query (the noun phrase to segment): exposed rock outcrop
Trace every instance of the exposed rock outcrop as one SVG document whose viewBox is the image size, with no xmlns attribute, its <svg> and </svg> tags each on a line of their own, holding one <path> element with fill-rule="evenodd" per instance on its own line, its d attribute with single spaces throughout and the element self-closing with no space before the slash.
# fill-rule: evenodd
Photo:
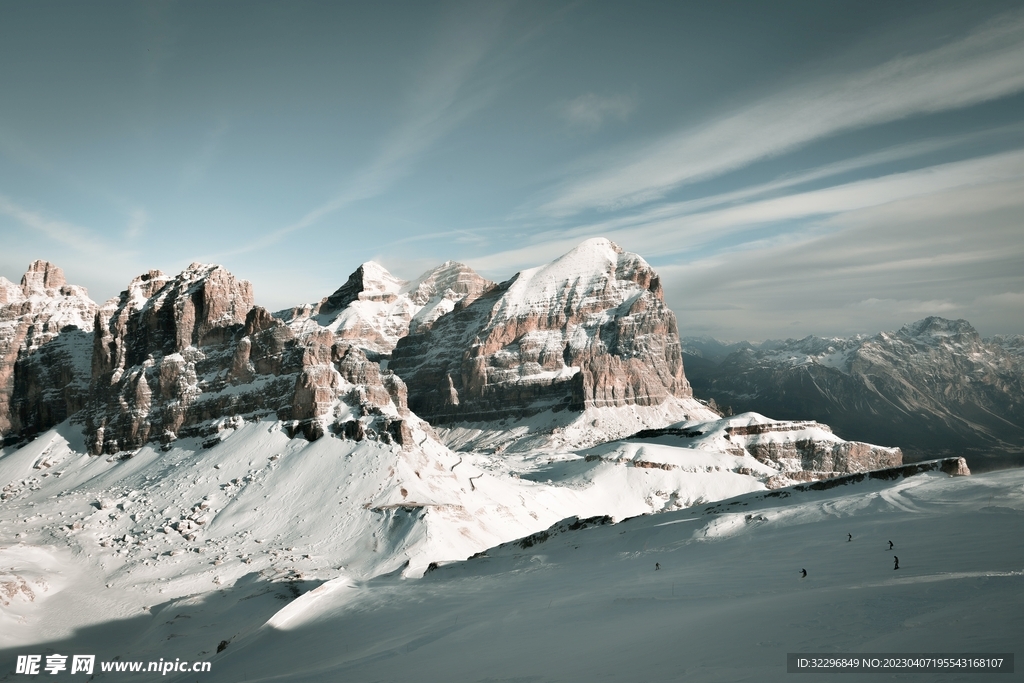
<svg viewBox="0 0 1024 683">
<path fill-rule="evenodd" d="M 829 426 L 812 421 L 791 421 L 773 420 L 756 413 L 746 413 L 710 422 L 644 430 L 635 435 L 632 439 L 673 438 L 682 440 L 690 447 L 700 450 L 715 450 L 738 456 L 748 455 L 778 473 L 766 478 L 765 483 L 770 489 L 789 485 L 797 481 L 812 481 L 831 478 L 845 474 L 895 467 L 904 463 L 900 448 L 887 448 L 860 442 L 845 441 L 834 434 Z"/>
<path fill-rule="evenodd" d="M 38 260 L 31 263 L 19 286 L 0 276 L 0 441 L 16 441 L 48 429 L 66 419 L 84 406 L 90 377 L 90 355 L 93 321 L 96 305 L 88 296 L 84 288 L 67 284 L 62 270 L 49 262 Z"/>
<path fill-rule="evenodd" d="M 235 418 L 256 419 L 272 415 L 313 439 L 321 436 L 334 420 L 341 424 L 369 417 L 367 424 L 347 429 L 358 436 L 381 434 L 386 441 L 401 438 L 400 415 L 405 410 L 404 385 L 389 373 L 383 373 L 356 348 L 317 326 L 300 334 L 253 303 L 252 286 L 218 266 L 194 264 L 174 278 L 154 270 L 133 280 L 127 291 L 103 305 L 97 314 L 93 360 L 93 399 L 87 414 L 87 441 L 93 453 L 127 451 L 155 439 L 168 442 L 184 436 L 208 436 Z M 374 416 L 382 416 L 378 426 Z"/>
<path fill-rule="evenodd" d="M 275 314 L 299 332 L 307 329 L 311 321 L 333 332 L 338 339 L 346 340 L 374 359 L 389 355 L 399 339 L 412 332 L 425 331 L 440 317 L 449 312 L 460 302 L 469 303 L 495 284 L 478 275 L 466 265 L 449 261 L 427 272 L 412 282 L 403 281 L 390 274 L 383 266 L 371 261 L 361 265 L 338 290 L 318 303 L 298 307 Z"/>
<path fill-rule="evenodd" d="M 737 442 L 742 441 L 747 452 L 760 461 L 780 468 L 792 463 L 799 463 L 799 470 L 814 473 L 852 473 L 895 466 L 902 463 L 901 449 L 880 447 L 865 443 L 844 441 L 833 437 L 831 427 L 811 421 L 797 422 L 772 420 L 740 425 L 730 424 L 725 430 L 728 437 Z M 784 434 L 782 439 L 763 437 Z M 820 432 L 825 432 L 828 436 L 824 437 Z"/>
<path fill-rule="evenodd" d="M 480 420 L 526 415 L 548 409 L 580 411 L 588 407 L 661 404 L 669 396 L 690 397 L 690 388 L 684 374 L 674 315 L 664 303 L 659 277 L 644 260 L 604 239 L 590 239 L 547 266 L 526 270 L 473 300 L 460 303 L 451 314 L 440 318 L 431 329 L 400 339 L 388 366 L 409 384 L 411 409 L 433 421 Z"/>
<path fill-rule="evenodd" d="M 219 371 L 234 335 L 240 331 L 253 304 L 252 286 L 247 281 L 239 280 L 220 267 L 194 263 L 175 278 L 152 270 L 132 280 L 127 290 L 102 305 L 96 315 L 92 369 L 94 398 L 87 419 L 87 440 L 92 452 L 114 452 L 138 447 L 154 438 L 174 439 L 183 428 L 217 417 L 223 406 L 208 405 L 204 395 L 213 385 L 226 383 Z"/>
</svg>

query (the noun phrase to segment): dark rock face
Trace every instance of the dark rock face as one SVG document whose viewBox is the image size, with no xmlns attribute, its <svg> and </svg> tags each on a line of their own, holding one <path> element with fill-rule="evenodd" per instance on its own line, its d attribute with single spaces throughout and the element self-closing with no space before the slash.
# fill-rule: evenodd
<svg viewBox="0 0 1024 683">
<path fill-rule="evenodd" d="M 237 279 L 221 267 L 194 264 L 174 278 L 155 270 L 135 278 L 120 296 L 105 303 L 96 314 L 92 367 L 94 396 L 87 415 L 87 442 L 92 452 L 115 452 L 139 447 L 152 439 L 173 440 L 208 420 L 258 409 L 237 395 L 231 395 L 237 405 L 225 405 L 223 400 L 209 400 L 227 386 L 232 370 L 249 379 L 248 366 L 240 361 L 245 351 L 236 352 L 234 338 L 242 332 L 253 303 L 251 284 Z M 252 338 L 246 346 L 251 355 Z"/>
<path fill-rule="evenodd" d="M 92 453 L 127 451 L 157 439 L 166 442 L 182 437 L 210 435 L 231 418 L 257 419 L 267 416 L 296 423 L 291 427 L 311 438 L 321 437 L 342 402 L 354 409 L 344 411 L 347 420 L 388 413 L 378 430 L 391 441 L 393 432 L 406 436 L 389 414 L 404 411 L 404 385 L 389 373 L 383 374 L 363 353 L 319 326 L 300 335 L 262 308 L 254 305 L 251 286 L 218 266 L 193 265 L 173 279 L 155 270 L 135 279 L 124 293 L 107 303 L 97 312 L 92 367 L 92 400 L 86 413 L 86 439 Z M 367 427 L 359 426 L 358 433 L 365 436 Z"/>
<path fill-rule="evenodd" d="M 683 371 L 675 317 L 664 303 L 658 276 L 641 257 L 626 252 L 606 239 L 589 240 L 548 266 L 524 271 L 439 319 L 429 330 L 400 339 L 388 366 L 409 384 L 411 410 L 432 420 L 449 421 L 499 418 L 511 415 L 526 415 L 550 408 L 580 410 L 590 406 L 658 405 L 669 396 L 689 397 L 691 393 Z"/>
<path fill-rule="evenodd" d="M 931 317 L 903 327 L 896 332 L 849 339 L 807 338 L 738 349 L 719 362 L 688 362 L 689 376 L 698 395 L 732 407 L 737 411 L 758 411 L 782 418 L 811 418 L 831 424 L 842 437 L 880 443 L 896 443 L 914 459 L 968 451 L 979 453 L 995 450 L 1007 453 L 1024 452 L 1024 360 L 1015 352 L 1014 337 L 985 340 L 965 321 Z"/>
<path fill-rule="evenodd" d="M 45 430 L 63 421 L 83 407 L 88 393 L 93 318 L 97 307 L 83 288 L 67 284 L 61 269 L 47 262 L 37 260 L 30 265 L 18 286 L 0 276 L 0 440 L 13 442 Z"/>
</svg>

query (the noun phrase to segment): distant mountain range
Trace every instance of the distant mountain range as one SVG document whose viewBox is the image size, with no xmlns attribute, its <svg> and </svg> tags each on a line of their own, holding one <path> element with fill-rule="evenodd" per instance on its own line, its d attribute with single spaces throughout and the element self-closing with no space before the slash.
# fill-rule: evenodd
<svg viewBox="0 0 1024 683">
<path fill-rule="evenodd" d="M 807 337 L 799 340 L 724 343 L 709 337 L 686 337 L 682 339 L 685 367 L 696 396 L 734 412 L 756 411 L 784 419 L 801 418 L 828 422 L 841 437 L 900 446 L 908 460 L 966 454 L 973 470 L 1024 463 L 1024 338 L 1018 335 L 983 338 L 967 321 L 928 317 L 891 332 L 848 338 Z"/>
</svg>

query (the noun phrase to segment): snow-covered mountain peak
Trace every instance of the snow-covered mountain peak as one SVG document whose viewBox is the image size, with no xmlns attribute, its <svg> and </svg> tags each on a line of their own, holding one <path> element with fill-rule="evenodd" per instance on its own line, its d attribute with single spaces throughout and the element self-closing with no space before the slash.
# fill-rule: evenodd
<svg viewBox="0 0 1024 683">
<path fill-rule="evenodd" d="M 0 305 L 30 301 L 30 308 L 40 311 L 70 308 L 59 302 L 63 299 L 73 299 L 92 304 L 85 287 L 67 284 L 62 268 L 43 260 L 37 260 L 31 263 L 18 284 L 0 276 Z M 84 329 L 76 320 L 65 322 Z M 84 324 L 91 327 L 90 320 Z"/>
<path fill-rule="evenodd" d="M 87 392 L 92 335 L 96 306 L 83 287 L 67 284 L 62 270 L 50 262 L 38 260 L 31 263 L 18 285 L 0 276 L 0 438 L 46 429 L 80 408 Z M 15 363 L 19 365 L 19 378 L 15 377 Z"/>
<path fill-rule="evenodd" d="M 621 247 L 605 238 L 592 238 L 584 241 L 551 263 L 534 270 L 561 273 L 569 277 L 607 270 L 609 266 L 615 264 L 620 256 L 626 253 Z"/>
<path fill-rule="evenodd" d="M 359 293 L 360 300 L 370 300 L 381 297 L 399 294 L 407 282 L 393 275 L 382 265 L 374 261 L 367 261 L 360 265 L 353 274 L 352 278 L 358 278 L 362 285 L 362 289 Z"/>
<path fill-rule="evenodd" d="M 357 270 L 361 271 L 363 275 L 364 281 L 379 283 L 384 287 L 389 289 L 394 285 L 402 286 L 406 283 L 392 274 L 381 264 L 375 261 L 371 260 L 361 264 Z"/>
<path fill-rule="evenodd" d="M 381 265 L 373 261 L 369 261 L 362 264 L 352 273 L 344 284 L 320 303 L 315 315 L 322 325 L 329 326 L 337 314 L 353 303 L 364 301 L 375 301 L 392 302 L 401 291 L 406 282 L 394 276 Z"/>
<path fill-rule="evenodd" d="M 439 292 L 444 292 L 450 290 L 454 293 L 468 294 L 478 290 L 481 280 L 489 285 L 494 284 L 481 278 L 468 266 L 457 261 L 449 260 L 427 271 L 420 276 L 403 287 L 402 292 L 408 294 L 413 302 L 420 305 L 426 304 L 429 300 Z"/>
<path fill-rule="evenodd" d="M 543 312 L 563 310 L 568 307 L 580 310 L 593 310 L 599 307 L 607 308 L 606 303 L 613 298 L 621 302 L 648 289 L 661 299 L 661 288 L 656 274 L 642 258 L 623 249 L 605 238 L 594 238 L 586 241 L 547 265 L 521 271 L 510 282 L 504 295 L 494 309 L 495 318 L 511 318 L 533 315 Z"/>
<path fill-rule="evenodd" d="M 401 293 L 407 296 L 414 307 L 418 307 L 409 324 L 408 333 L 410 334 L 429 329 L 437 319 L 453 310 L 457 304 L 467 305 L 494 286 L 494 283 L 480 276 L 467 265 L 450 260 L 428 271 L 404 287 Z"/>
<path fill-rule="evenodd" d="M 1024 358 L 1024 335 L 996 335 L 991 338 L 984 341 L 987 343 L 997 345 L 1008 353 L 1019 358 Z"/>
<path fill-rule="evenodd" d="M 16 301 L 21 301 L 24 297 L 23 291 L 21 286 L 14 283 L 4 277 L 0 276 L 0 304 L 12 303 Z"/>
<path fill-rule="evenodd" d="M 469 420 L 517 419 L 567 409 L 578 415 L 589 409 L 655 408 L 672 403 L 679 415 L 703 410 L 692 397 L 683 372 L 675 316 L 664 303 L 657 273 L 641 258 L 604 239 L 590 239 L 549 264 L 521 272 L 455 312 L 438 320 L 429 333 L 410 336 L 397 346 L 389 365 L 410 387 L 410 408 L 428 418 Z M 525 430 L 543 429 L 541 420 Z"/>
<path fill-rule="evenodd" d="M 931 316 L 904 326 L 898 331 L 898 335 L 926 343 L 939 341 L 952 337 L 962 337 L 968 340 L 980 340 L 980 336 L 973 326 L 967 321 L 963 319 L 951 320 L 935 316 Z"/>
<path fill-rule="evenodd" d="M 743 350 L 737 344 L 737 349 L 746 351 L 748 357 L 757 359 L 760 365 L 780 365 L 792 367 L 815 365 L 826 366 L 847 373 L 853 352 L 857 349 L 863 337 L 859 336 L 848 339 L 836 337 L 823 338 L 810 335 L 802 339 L 768 340 L 755 347 L 748 346 Z"/>
<path fill-rule="evenodd" d="M 841 433 L 871 442 L 897 444 L 913 454 L 944 455 L 969 449 L 985 459 L 1000 457 L 996 453 L 1019 453 L 1023 443 L 1021 346 L 1019 338 L 997 337 L 983 341 L 969 322 L 932 316 L 906 325 L 896 331 L 829 339 L 815 337 L 781 342 L 766 341 L 756 348 L 737 351 L 717 362 L 689 363 L 687 374 L 697 394 L 738 411 L 761 410 L 777 416 L 814 418 L 829 423 Z"/>
<path fill-rule="evenodd" d="M 370 261 L 359 266 L 342 286 L 319 303 L 299 307 L 276 314 L 299 334 L 307 334 L 318 329 L 310 326 L 313 322 L 375 357 L 390 354 L 399 339 L 410 332 L 427 329 L 438 318 L 454 309 L 456 303 L 465 299 L 473 300 L 493 284 L 463 264 L 450 261 L 428 271 L 415 280 L 407 282 L 394 276 L 378 263 Z"/>
<path fill-rule="evenodd" d="M 44 260 L 36 260 L 31 264 L 21 280 L 21 284 L 27 294 L 32 293 L 44 293 L 48 289 L 57 289 L 66 284 L 65 278 L 62 269 Z"/>
<path fill-rule="evenodd" d="M 61 268 L 45 260 L 37 260 L 30 264 L 18 285 L 0 276 L 0 306 L 9 306 L 0 316 L 0 322 L 29 316 L 32 320 L 26 340 L 29 345 L 43 343 L 54 337 L 64 326 L 72 326 L 84 331 L 92 330 L 95 303 L 89 298 L 85 287 L 68 284 Z"/>
</svg>

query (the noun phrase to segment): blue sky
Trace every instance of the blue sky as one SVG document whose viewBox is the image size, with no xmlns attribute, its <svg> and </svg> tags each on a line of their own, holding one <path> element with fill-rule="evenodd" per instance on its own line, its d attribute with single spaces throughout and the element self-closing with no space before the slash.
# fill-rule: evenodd
<svg viewBox="0 0 1024 683">
<path fill-rule="evenodd" d="M 33 2 L 0 4 L 0 273 L 14 281 L 36 257 L 54 261 L 99 301 L 117 294 L 132 277 L 153 267 L 175 273 L 192 261 L 217 262 L 254 283 L 258 302 L 272 309 L 318 299 L 334 290 L 359 263 L 373 258 L 407 279 L 448 258 L 464 261 L 495 281 L 551 259 L 588 237 L 605 236 L 648 259 L 661 273 L 682 333 L 741 339 L 876 332 L 933 314 L 967 318 L 985 334 L 1024 333 L 1024 12 L 1019 3 L 729 3 L 518 2 L 484 3 Z"/>
</svg>

